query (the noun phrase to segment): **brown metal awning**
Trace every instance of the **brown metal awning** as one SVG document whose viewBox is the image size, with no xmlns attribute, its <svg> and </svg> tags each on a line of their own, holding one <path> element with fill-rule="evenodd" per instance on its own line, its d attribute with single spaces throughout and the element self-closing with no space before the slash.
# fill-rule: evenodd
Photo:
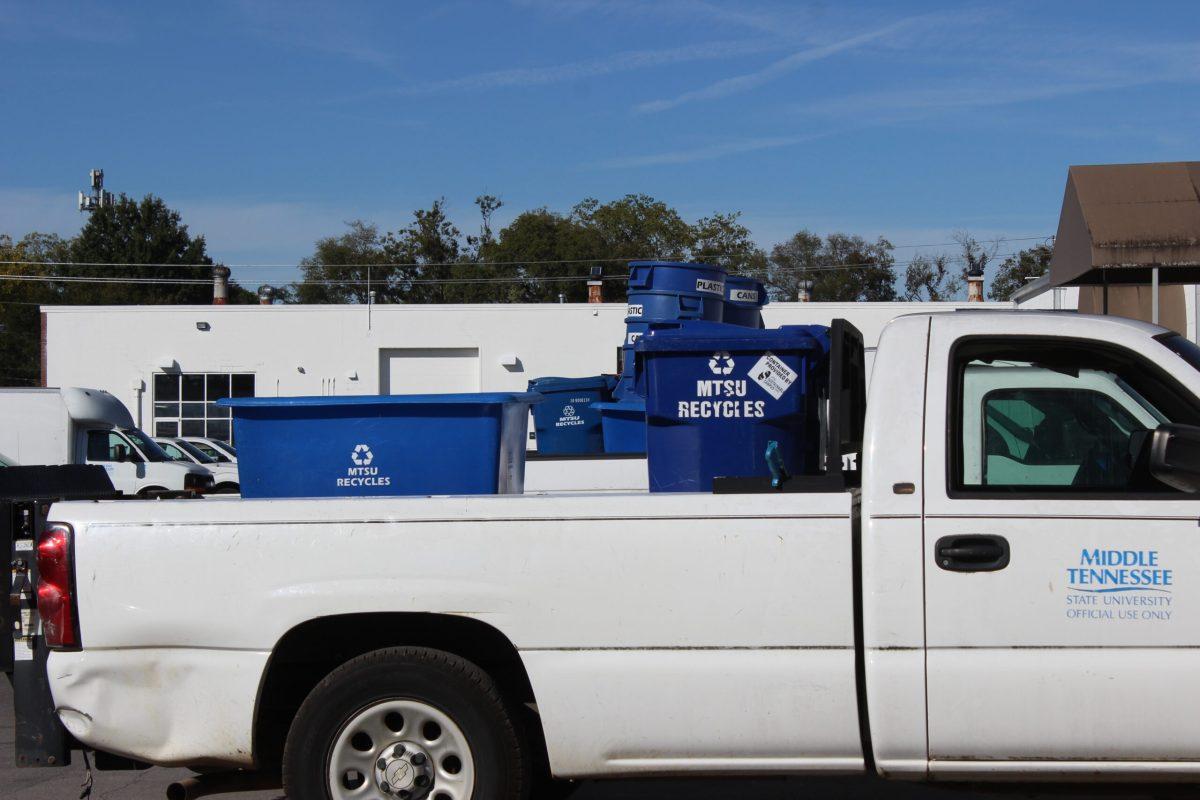
<svg viewBox="0 0 1200 800">
<path fill-rule="evenodd" d="M 1050 285 L 1150 284 L 1156 267 L 1159 283 L 1200 283 L 1200 162 L 1168 162 L 1160 163 L 1086 166 L 1070 166 L 1050 271 Z"/>
</svg>

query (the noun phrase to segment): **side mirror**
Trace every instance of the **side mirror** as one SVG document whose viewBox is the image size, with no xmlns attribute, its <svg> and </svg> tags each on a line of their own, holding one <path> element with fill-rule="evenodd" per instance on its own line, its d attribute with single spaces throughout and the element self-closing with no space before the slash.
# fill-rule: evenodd
<svg viewBox="0 0 1200 800">
<path fill-rule="evenodd" d="M 119 444 L 114 446 L 113 451 L 115 460 L 119 462 L 125 462 L 129 460 L 129 451 L 126 445 Z"/>
<path fill-rule="evenodd" d="M 1171 487 L 1187 493 L 1200 492 L 1200 427 L 1170 423 L 1163 423 L 1151 435 L 1149 458 L 1149 469 L 1154 478 Z"/>
</svg>

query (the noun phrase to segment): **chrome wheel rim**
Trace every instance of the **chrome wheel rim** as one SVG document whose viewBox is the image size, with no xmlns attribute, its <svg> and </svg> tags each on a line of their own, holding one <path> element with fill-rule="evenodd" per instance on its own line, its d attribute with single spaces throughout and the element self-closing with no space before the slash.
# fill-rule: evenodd
<svg viewBox="0 0 1200 800">
<path fill-rule="evenodd" d="M 331 748 L 327 765 L 328 786 L 332 800 L 365 800 L 369 798 L 394 798 L 398 800 L 470 800 L 475 780 L 474 762 L 466 736 L 458 725 L 445 713 L 432 705 L 416 700 L 394 699 L 377 702 L 356 712 L 338 733 Z"/>
</svg>

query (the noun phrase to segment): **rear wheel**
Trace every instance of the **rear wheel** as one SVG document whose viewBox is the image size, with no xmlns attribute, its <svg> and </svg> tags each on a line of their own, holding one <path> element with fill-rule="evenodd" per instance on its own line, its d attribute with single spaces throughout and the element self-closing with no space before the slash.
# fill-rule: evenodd
<svg viewBox="0 0 1200 800">
<path fill-rule="evenodd" d="M 305 699 L 288 734 L 283 761 L 284 789 L 289 800 L 356 800 L 381 797 L 402 800 L 523 800 L 528 792 L 530 770 L 524 745 L 513 714 L 490 677 L 472 663 L 448 653 L 425 648 L 387 648 L 356 657 L 327 676 Z"/>
</svg>

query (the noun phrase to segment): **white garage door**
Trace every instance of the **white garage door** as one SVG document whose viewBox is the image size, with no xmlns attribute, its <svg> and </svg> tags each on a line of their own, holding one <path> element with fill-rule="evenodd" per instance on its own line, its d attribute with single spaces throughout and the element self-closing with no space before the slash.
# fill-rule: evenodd
<svg viewBox="0 0 1200 800">
<path fill-rule="evenodd" d="M 397 348 L 380 350 L 380 394 L 407 394 L 477 392 L 480 388 L 479 352 L 477 348 Z"/>
</svg>

